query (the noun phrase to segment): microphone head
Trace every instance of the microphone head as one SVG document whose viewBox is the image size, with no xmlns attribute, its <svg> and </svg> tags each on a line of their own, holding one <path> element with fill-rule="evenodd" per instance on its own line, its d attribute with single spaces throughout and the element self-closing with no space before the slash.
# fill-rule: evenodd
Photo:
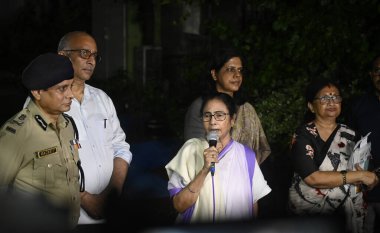
<svg viewBox="0 0 380 233">
<path fill-rule="evenodd" d="M 216 140 L 217 142 L 218 138 L 218 132 L 215 130 L 211 130 L 209 133 L 208 131 L 207 138 L 208 141 L 212 140 Z"/>
<path fill-rule="evenodd" d="M 210 130 L 212 131 L 208 132 L 207 137 L 207 139 L 210 145 L 210 147 L 212 146 L 216 146 L 218 139 L 218 132 L 215 130 Z"/>
</svg>

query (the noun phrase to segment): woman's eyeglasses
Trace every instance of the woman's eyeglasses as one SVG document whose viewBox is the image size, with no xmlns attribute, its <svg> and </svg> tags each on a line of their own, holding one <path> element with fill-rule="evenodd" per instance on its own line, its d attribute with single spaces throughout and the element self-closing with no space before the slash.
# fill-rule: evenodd
<svg viewBox="0 0 380 233">
<path fill-rule="evenodd" d="M 234 75 L 236 74 L 243 75 L 244 70 L 243 69 L 242 67 L 238 68 L 234 67 L 228 67 L 225 69 L 227 73 L 234 74 Z"/>
<path fill-rule="evenodd" d="M 215 111 L 213 115 L 211 112 L 204 112 L 202 116 L 201 115 L 201 119 L 205 122 L 207 122 L 211 121 L 211 118 L 214 117 L 216 121 L 223 121 L 225 120 L 227 115 L 229 115 L 229 113 L 226 113 L 221 111 L 217 111 L 216 113 Z"/>
<path fill-rule="evenodd" d="M 78 52 L 81 58 L 84 59 L 88 59 L 92 56 L 93 56 L 96 62 L 99 63 L 101 61 L 101 57 L 97 52 L 93 52 L 93 54 L 90 50 L 84 49 L 72 49 L 70 50 L 63 50 L 61 51 L 70 52 Z"/>
<path fill-rule="evenodd" d="M 331 101 L 332 103 L 337 104 L 342 102 L 342 97 L 339 95 L 327 95 L 319 97 L 318 97 L 313 100 L 319 100 L 321 104 L 326 104 Z"/>
</svg>

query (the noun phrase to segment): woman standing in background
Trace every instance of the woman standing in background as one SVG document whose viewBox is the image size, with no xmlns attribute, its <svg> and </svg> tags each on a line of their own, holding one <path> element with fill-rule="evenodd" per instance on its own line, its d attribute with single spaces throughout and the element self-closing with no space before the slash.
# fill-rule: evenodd
<svg viewBox="0 0 380 233">
<path fill-rule="evenodd" d="M 232 49 L 226 49 L 222 48 L 214 53 L 209 72 L 210 72 L 211 77 L 207 80 L 209 84 L 206 91 L 206 95 L 210 93 L 217 92 L 225 93 L 233 97 L 238 106 L 236 121 L 232 129 L 232 138 L 236 141 L 248 146 L 256 153 L 257 162 L 260 164 L 268 157 L 271 152 L 271 150 L 259 118 L 253 106 L 244 99 L 241 86 L 243 81 L 244 71 L 244 60 L 242 55 L 238 52 Z M 205 137 L 205 131 L 203 127 L 200 114 L 200 110 L 203 100 L 203 96 L 194 100 L 188 109 L 185 118 L 184 136 L 185 140 L 193 138 Z"/>
</svg>

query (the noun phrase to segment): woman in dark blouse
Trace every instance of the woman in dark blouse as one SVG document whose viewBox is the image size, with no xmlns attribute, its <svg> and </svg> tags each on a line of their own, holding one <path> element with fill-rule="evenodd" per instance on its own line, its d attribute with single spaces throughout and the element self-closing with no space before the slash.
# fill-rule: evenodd
<svg viewBox="0 0 380 233">
<path fill-rule="evenodd" d="M 296 215 L 330 214 L 337 213 L 339 208 L 344 211 L 346 217 L 347 227 L 351 233 L 363 232 L 363 222 L 365 214 L 365 206 L 363 200 L 363 194 L 360 190 L 361 185 L 365 185 L 369 189 L 373 188 L 378 182 L 378 178 L 373 172 L 365 171 L 356 165 L 355 170 L 347 171 L 348 160 L 352 154 L 355 143 L 355 132 L 346 126 L 336 121 L 341 112 L 341 105 L 342 99 L 339 88 L 335 83 L 325 80 L 318 80 L 311 83 L 308 87 L 306 93 L 306 99 L 308 111 L 305 117 L 305 122 L 297 128 L 293 138 L 291 150 L 291 159 L 294 170 L 294 174 L 291 186 L 289 190 L 289 207 L 291 212 Z"/>
</svg>

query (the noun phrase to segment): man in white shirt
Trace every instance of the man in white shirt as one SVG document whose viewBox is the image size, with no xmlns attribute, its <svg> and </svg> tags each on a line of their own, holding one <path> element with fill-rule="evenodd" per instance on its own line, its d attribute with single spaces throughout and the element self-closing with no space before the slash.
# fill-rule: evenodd
<svg viewBox="0 0 380 233">
<path fill-rule="evenodd" d="M 67 113 L 74 118 L 79 134 L 79 140 L 81 147 L 79 150 L 79 155 L 82 165 L 84 171 L 85 191 L 81 193 L 81 207 L 80 216 L 78 224 L 95 224 L 104 222 L 105 209 L 109 195 L 114 192 L 120 195 L 122 192 L 124 183 L 132 157 L 130 150 L 130 145 L 125 141 L 126 136 L 121 126 L 113 103 L 110 97 L 102 90 L 91 86 L 85 83 L 92 77 L 97 62 L 101 61 L 97 53 L 97 46 L 93 37 L 87 33 L 82 31 L 74 31 L 68 33 L 61 38 L 58 47 L 58 53 L 65 56 L 69 57 L 73 65 L 74 71 L 74 80 L 72 84 L 72 91 L 75 97 L 72 101 L 71 108 Z"/>
<path fill-rule="evenodd" d="M 97 46 L 93 37 L 85 32 L 76 31 L 68 33 L 61 38 L 58 47 L 58 53 L 69 57 L 72 62 L 74 70 L 74 79 L 72 87 L 72 91 L 75 97 L 72 102 L 70 111 L 66 112 L 73 117 L 78 128 L 81 146 L 79 153 L 85 175 L 85 191 L 81 195 L 81 212 L 79 224 L 90 224 L 95 223 L 104 217 L 104 205 L 110 191 L 116 191 L 121 194 L 126 177 L 129 165 L 132 159 L 129 144 L 125 141 L 126 137 L 120 125 L 112 99 L 103 91 L 84 83 L 90 79 L 100 58 L 97 53 Z"/>
</svg>

